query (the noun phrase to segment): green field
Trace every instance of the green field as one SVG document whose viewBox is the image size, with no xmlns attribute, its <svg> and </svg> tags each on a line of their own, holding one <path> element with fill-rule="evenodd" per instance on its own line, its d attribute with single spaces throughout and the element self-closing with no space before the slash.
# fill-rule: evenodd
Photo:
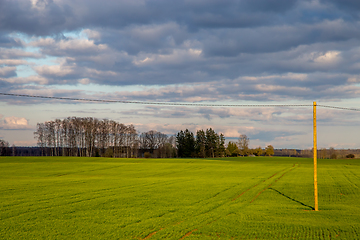
<svg viewBox="0 0 360 240">
<path fill-rule="evenodd" d="M 0 157 L 0 239 L 7 239 L 252 239 L 360 239 L 360 160 L 318 160 L 319 212 L 313 211 L 314 204 L 313 187 L 313 170 L 312 159 L 293 158 L 261 157 L 210 159 L 117 159 L 95 158 L 49 157 Z"/>
</svg>

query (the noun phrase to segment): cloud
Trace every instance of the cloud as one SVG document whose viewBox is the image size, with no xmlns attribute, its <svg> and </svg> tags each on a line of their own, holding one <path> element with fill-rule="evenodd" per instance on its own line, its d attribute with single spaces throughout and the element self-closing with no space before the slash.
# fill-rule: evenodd
<svg viewBox="0 0 360 240">
<path fill-rule="evenodd" d="M 39 35 L 52 33 L 64 30 L 67 26 L 66 22 L 72 15 L 72 10 L 62 1 L 54 1 L 50 0 L 42 1 L 16 0 L 18 1 L 2 1 L 2 6 L 0 10 L 0 29 L 8 31 L 18 31 L 26 33 L 30 35 Z"/>
<path fill-rule="evenodd" d="M 209 103 L 219 104 L 311 102 L 315 100 L 323 102 L 359 100 L 360 91 L 360 24 L 358 12 L 359 1 L 287 0 L 188 0 L 170 1 L 166 0 L 112 1 L 84 0 L 1 0 L 0 17 L 0 92 L 50 96 L 133 101 L 160 102 Z M 134 111 L 124 110 L 118 113 L 160 121 L 167 119 L 173 121 L 180 119 L 194 129 L 202 123 L 216 120 L 229 127 L 231 120 L 248 121 L 257 125 L 258 132 L 247 131 L 255 136 L 261 132 L 263 141 L 270 139 L 285 143 L 289 139 L 300 139 L 298 133 L 287 130 L 273 132 L 266 127 L 281 124 L 286 128 L 312 119 L 305 109 L 248 109 L 195 107 L 191 109 L 184 107 L 173 108 L 162 106 L 153 107 L 135 106 Z M 2 103 L 16 106 L 49 103 L 73 104 L 75 113 L 77 102 L 43 99 L 2 96 Z M 340 125 L 342 120 L 332 112 L 325 112 L 331 120 L 319 118 L 321 123 Z M 345 124 L 353 125 L 356 117 L 346 114 Z M 246 129 L 222 129 L 232 136 Z M 11 122 L 3 119 L 1 124 L 8 127 Z"/>
<path fill-rule="evenodd" d="M 28 124 L 28 120 L 24 118 L 11 116 L 13 117 L 4 117 L 3 121 L 1 118 L 0 123 L 0 129 L 5 130 L 31 130 L 34 128 Z"/>
<path fill-rule="evenodd" d="M 245 1 L 228 0 L 224 2 L 196 0 L 190 1 L 186 0 L 171 2 L 164 0 L 152 1 L 154 0 L 130 1 L 126 0 L 101 2 L 94 0 L 79 0 L 75 1 L 65 0 L 60 1 L 52 0 L 34 1 L 36 0 L 18 0 L 14 1 L 3 1 L 0 16 L 0 29 L 20 31 L 32 35 L 49 35 L 67 30 L 71 31 L 82 28 L 87 28 L 91 26 L 119 28 L 135 24 L 141 25 L 155 23 L 161 23 L 175 21 L 181 19 L 182 23 L 193 28 L 208 27 L 244 27 L 265 24 L 276 19 L 276 14 L 282 14 L 292 9 L 295 5 L 297 1 L 293 0 L 283 1 L 270 1 L 258 0 L 249 2 Z"/>
<path fill-rule="evenodd" d="M 190 36 L 186 27 L 174 22 L 168 22 L 166 23 L 128 26 L 123 29 L 115 30 L 111 30 L 99 29 L 99 33 L 101 36 L 101 41 L 98 43 L 106 43 L 120 51 L 125 51 L 131 55 L 135 55 L 141 52 L 152 53 L 165 53 L 182 45 Z"/>
<path fill-rule="evenodd" d="M 32 51 L 26 51 L 19 49 L 0 49 L 1 62 L 9 66 L 27 65 L 30 58 L 54 57 L 58 59 L 51 64 L 40 63 L 31 66 L 37 75 L 27 79 L 22 78 L 14 79 L 16 71 L 8 71 L 1 75 L 7 83 L 31 82 L 47 85 L 70 85 L 95 83 L 101 85 L 123 86 L 128 85 L 162 85 L 187 84 L 198 91 L 201 87 L 213 87 L 215 81 L 221 88 L 228 83 L 227 91 L 239 91 L 239 95 L 234 99 L 255 100 L 280 100 L 286 98 L 286 88 L 300 99 L 308 99 L 308 90 L 314 85 L 322 85 L 332 73 L 336 73 L 326 85 L 325 89 L 338 85 L 352 84 L 348 79 L 359 73 L 358 45 L 360 41 L 359 22 L 337 17 L 335 6 L 313 1 L 223 1 L 179 1 L 171 4 L 166 1 L 123 1 L 100 3 L 96 1 L 53 1 L 32 1 L 18 0 L 4 3 L 4 8 L 18 16 L 29 21 L 21 25 L 16 17 L 10 22 L 8 13 L 3 15 L 2 36 L 10 39 L 7 28 L 41 37 L 32 37 L 26 45 Z M 325 11 L 326 7 L 333 10 L 334 17 L 328 17 L 319 13 L 316 21 L 304 21 L 299 15 L 307 11 Z M 214 100 L 214 97 L 193 95 L 187 97 L 184 101 Z M 294 80 L 291 75 L 302 74 L 307 76 L 305 80 Z M 32 28 L 22 30 L 29 22 L 39 27 L 36 31 Z M 240 80 L 249 77 L 260 79 L 267 76 L 271 77 L 251 82 Z M 73 31 L 71 35 L 64 36 L 68 31 Z M 283 76 L 276 80 L 275 75 Z M 235 85 L 240 84 L 242 89 Z"/>
<path fill-rule="evenodd" d="M 27 64 L 27 61 L 19 59 L 0 59 L 0 65 L 14 66 L 19 65 Z"/>
<path fill-rule="evenodd" d="M 300 135 L 304 135 L 307 134 L 301 131 L 289 131 L 273 130 L 267 131 L 269 130 L 265 130 L 263 131 L 259 131 L 258 133 L 252 134 L 250 140 L 260 140 L 266 142 L 274 142 L 274 140 L 290 140 L 295 139 L 293 138 Z"/>
<path fill-rule="evenodd" d="M 277 52 L 287 50 L 303 45 L 308 45 L 320 42 L 324 43 L 329 42 L 337 42 L 360 38 L 360 34 L 358 30 L 359 26 L 357 22 L 351 23 L 336 19 L 331 21 L 327 20 L 314 24 L 308 24 L 304 23 L 300 24 L 275 26 L 266 26 L 255 28 L 222 29 L 215 29 L 210 32 L 208 37 L 203 41 L 204 45 L 204 54 L 208 56 L 236 56 L 242 53 L 262 53 Z"/>
<path fill-rule="evenodd" d="M 0 67 L 0 78 L 3 77 L 8 78 L 6 77 L 11 77 L 16 76 L 16 67 Z"/>
<path fill-rule="evenodd" d="M 9 35 L 11 33 L 9 32 L 3 31 L 5 32 L 0 32 L 0 47 L 3 48 L 21 47 L 24 47 L 24 45 L 23 41 L 19 38 L 13 37 Z"/>
<path fill-rule="evenodd" d="M 341 8 L 347 10 L 356 11 L 360 9 L 360 3 L 356 0 L 332 0 L 328 1 L 322 0 L 320 1 L 324 3 L 325 4 L 333 3 L 336 7 Z"/>
<path fill-rule="evenodd" d="M 57 41 L 52 38 L 41 38 L 31 42 L 30 45 L 36 47 L 41 47 L 43 55 L 44 54 L 55 56 L 73 56 L 93 54 L 94 52 L 98 52 L 102 51 L 107 50 L 107 46 L 104 44 L 100 44 L 96 45 L 93 40 L 83 39 L 71 39 L 73 38 L 66 39 L 62 39 Z"/>
<path fill-rule="evenodd" d="M 83 72 L 74 67 L 44 66 L 35 69 L 42 75 L 38 76 L 22 77 L 0 78 L 0 83 L 7 84 L 18 84 L 8 89 L 13 93 L 40 95 L 48 96 L 71 97 L 94 99 L 159 102 L 192 102 L 196 103 L 207 102 L 226 101 L 230 104 L 238 104 L 242 101 L 251 101 L 262 102 L 267 101 L 274 102 L 279 101 L 298 100 L 312 102 L 315 95 L 317 99 L 325 101 L 356 98 L 360 92 L 360 88 L 357 84 L 358 75 L 338 74 L 325 75 L 321 74 L 294 74 L 276 75 L 253 77 L 250 76 L 242 77 L 232 80 L 227 80 L 188 84 L 153 87 L 143 87 L 140 89 L 132 91 L 118 91 L 108 92 L 92 91 L 92 92 L 68 90 L 54 89 L 50 86 L 45 86 L 52 80 L 51 84 L 67 84 L 71 85 L 82 84 L 88 84 L 93 81 L 97 81 L 100 83 L 101 78 L 107 78 L 107 82 L 115 81 L 124 76 L 115 72 L 109 71 L 99 71 L 88 68 L 82 68 Z M 26 86 L 22 87 L 22 84 L 30 84 L 33 83 L 43 85 L 43 87 Z M 68 79 L 73 75 L 76 76 L 75 80 Z M 37 99 L 34 103 L 41 99 Z"/>
<path fill-rule="evenodd" d="M 63 97 L 74 98 L 75 95 L 78 98 L 90 98 L 84 91 L 80 90 L 66 90 L 43 87 L 31 84 L 33 81 L 31 81 L 29 85 L 25 87 L 20 87 L 16 88 L 7 86 L 7 87 L 3 89 L 9 89 L 9 91 L 3 91 L 6 92 L 11 92 L 15 94 L 22 94 L 36 96 L 59 97 Z M 10 105 L 17 105 L 21 106 L 28 105 L 44 104 L 55 103 L 73 104 L 84 103 L 80 101 L 56 100 L 45 98 L 19 97 L 11 96 L 1 96 L 2 102 L 6 103 Z M 29 78 L 25 78 L 22 80 L 29 80 Z M 35 81 L 37 79 L 32 79 Z M 40 81 L 42 79 L 38 79 Z"/>
<path fill-rule="evenodd" d="M 0 48 L 0 55 L 2 60 L 9 59 L 13 59 L 32 58 L 40 58 L 42 57 L 41 54 L 35 53 L 37 52 L 30 52 L 23 49 L 15 48 Z"/>
<path fill-rule="evenodd" d="M 191 131 L 196 135 L 196 131 L 201 130 L 205 130 L 211 128 L 219 134 L 221 133 L 225 136 L 228 141 L 236 142 L 241 134 L 247 135 L 250 139 L 250 143 L 256 147 L 256 144 L 263 144 L 264 147 L 267 143 L 274 142 L 275 139 L 283 139 L 294 140 L 297 136 L 301 136 L 305 134 L 304 132 L 291 130 L 289 131 L 285 130 L 269 129 L 250 126 L 233 126 L 210 124 L 160 124 L 152 123 L 148 124 L 132 123 L 128 123 L 134 125 L 135 127 L 140 133 L 155 129 L 156 130 L 169 135 L 174 135 L 180 131 L 187 129 Z"/>
</svg>

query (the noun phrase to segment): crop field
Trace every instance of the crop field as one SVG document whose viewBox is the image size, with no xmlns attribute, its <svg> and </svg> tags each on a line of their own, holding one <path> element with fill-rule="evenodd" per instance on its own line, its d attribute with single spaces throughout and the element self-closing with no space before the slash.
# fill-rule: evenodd
<svg viewBox="0 0 360 240">
<path fill-rule="evenodd" d="M 0 157 L 0 239 L 7 239 L 190 239 L 360 239 L 360 160 L 318 160 L 319 212 L 314 212 L 313 179 L 313 166 L 312 159 L 267 157 L 253 157 L 214 159 L 123 159 L 56 157 Z"/>
</svg>

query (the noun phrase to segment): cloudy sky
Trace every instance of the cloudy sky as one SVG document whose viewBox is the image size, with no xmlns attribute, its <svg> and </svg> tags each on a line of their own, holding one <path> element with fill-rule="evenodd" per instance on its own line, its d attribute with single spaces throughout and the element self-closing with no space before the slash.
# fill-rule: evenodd
<svg viewBox="0 0 360 240">
<path fill-rule="evenodd" d="M 354 0 L 117 0 L 0 0 L 0 93 L 6 93 L 78 98 L 133 101 L 220 104 L 299 104 L 312 105 L 313 101 L 323 105 L 353 108 L 360 108 L 360 1 Z M 252 147 L 272 145 L 276 148 L 312 148 L 312 107 L 219 107 L 173 106 L 107 103 L 92 103 L 19 97 L 0 95 L 0 138 L 19 146 L 37 145 L 33 135 L 37 123 L 71 116 L 105 118 L 128 124 L 134 124 L 139 132 L 154 130 L 172 134 L 187 128 L 194 131 L 211 127 L 218 133 L 223 132 L 228 140 L 236 140 L 240 134 L 247 134 Z M 360 112 L 318 107 L 318 147 L 360 148 Z"/>
</svg>

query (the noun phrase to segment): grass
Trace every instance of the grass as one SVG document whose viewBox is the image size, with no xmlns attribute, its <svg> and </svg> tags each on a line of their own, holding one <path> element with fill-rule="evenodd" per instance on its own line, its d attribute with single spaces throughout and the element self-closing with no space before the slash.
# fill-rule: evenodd
<svg viewBox="0 0 360 240">
<path fill-rule="evenodd" d="M 319 212 L 313 211 L 314 204 L 313 189 L 313 167 L 311 159 L 274 157 L 207 159 L 127 159 L 48 157 L 0 157 L 0 239 L 247 239 L 360 239 L 360 160 L 355 159 L 343 160 L 318 160 Z"/>
</svg>

